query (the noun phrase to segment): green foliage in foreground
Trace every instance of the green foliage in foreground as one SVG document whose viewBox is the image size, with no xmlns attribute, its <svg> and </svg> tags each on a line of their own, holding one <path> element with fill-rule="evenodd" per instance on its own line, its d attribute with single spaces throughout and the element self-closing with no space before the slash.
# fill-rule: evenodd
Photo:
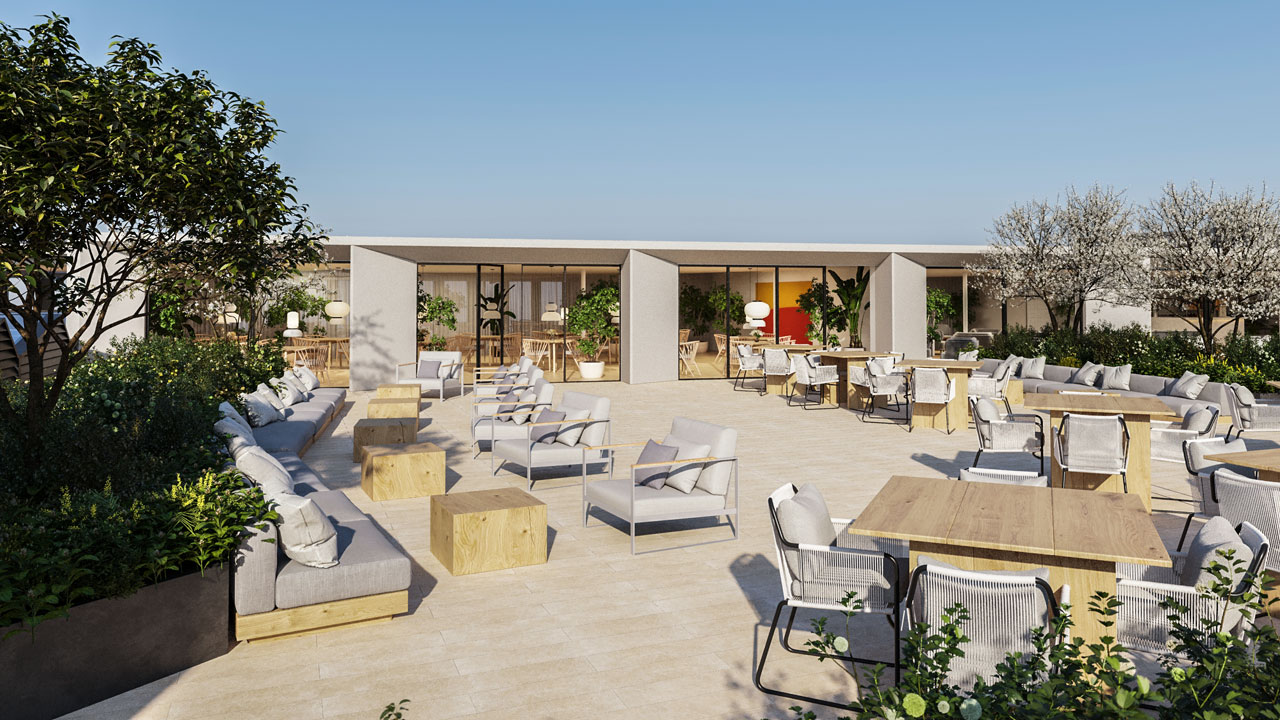
<svg viewBox="0 0 1280 720">
<path fill-rule="evenodd" d="M 1173 333 L 1158 338 L 1136 324 L 1118 328 L 1100 322 L 1081 335 L 1069 329 L 1037 332 L 1021 327 L 1010 328 L 1009 332 L 998 335 L 992 345 L 980 349 L 980 357 L 1002 359 L 1011 354 L 1023 357 L 1045 356 L 1048 364 L 1077 367 L 1087 361 L 1111 366 L 1132 364 L 1134 373 L 1177 378 L 1185 371 L 1209 375 L 1211 381 L 1228 383 L 1239 382 L 1255 392 L 1271 392 L 1265 380 L 1280 379 L 1280 336 L 1273 336 L 1260 343 L 1250 336 L 1232 335 L 1212 353 L 1207 353 L 1198 338 L 1190 333 Z"/>
<path fill-rule="evenodd" d="M 945 718 L 1005 720 L 1137 720 L 1141 718 L 1223 720 L 1241 718 L 1275 720 L 1280 717 L 1280 640 L 1265 620 L 1239 637 L 1224 631 L 1221 620 L 1204 627 L 1191 627 L 1179 621 L 1188 610 L 1173 601 L 1163 605 L 1175 622 L 1170 654 L 1161 659 L 1162 670 L 1156 678 L 1143 677 L 1123 656 L 1126 651 L 1112 636 L 1086 646 L 1082 638 L 1066 639 L 1072 624 L 1067 613 L 1058 616 L 1050 633 L 1038 628 L 1032 632 L 1034 652 L 1007 655 L 990 682 L 980 679 L 969 692 L 946 682 L 951 662 L 965 654 L 967 610 L 959 604 L 949 609 L 940 628 L 917 625 L 905 637 L 902 682 L 895 687 L 884 680 L 886 668 L 882 665 L 864 673 L 865 695 L 849 707 L 855 720 L 902 720 L 906 718 Z M 1245 564 L 1228 553 L 1211 570 L 1216 580 L 1200 591 L 1204 596 L 1227 601 L 1226 607 L 1264 612 L 1257 589 L 1232 596 L 1234 578 L 1238 578 Z M 826 617 L 812 622 L 816 638 L 806 643 L 811 652 L 848 656 L 849 637 L 827 631 Z M 1089 599 L 1089 611 L 1100 617 L 1104 627 L 1114 627 L 1119 601 L 1102 592 Z M 860 604 L 852 592 L 844 600 L 846 619 L 858 611 Z M 797 720 L 813 720 L 814 714 L 793 706 Z"/>
</svg>

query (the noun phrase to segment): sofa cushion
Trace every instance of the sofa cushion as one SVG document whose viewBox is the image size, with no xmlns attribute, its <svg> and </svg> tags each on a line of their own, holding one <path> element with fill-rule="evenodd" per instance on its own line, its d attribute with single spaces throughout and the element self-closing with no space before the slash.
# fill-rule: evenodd
<svg viewBox="0 0 1280 720">
<path fill-rule="evenodd" d="M 246 447 L 236 459 L 236 468 L 253 481 L 255 485 L 261 487 L 265 496 L 270 499 L 278 494 L 293 493 L 293 479 L 285 467 L 275 458 L 258 446 Z"/>
<path fill-rule="evenodd" d="M 322 402 L 316 402 L 312 401 L 286 408 L 283 414 L 286 422 L 303 422 L 311 424 L 313 434 L 319 431 L 328 420 L 330 414 Z"/>
<path fill-rule="evenodd" d="M 280 518 L 276 523 L 285 555 L 300 564 L 316 568 L 333 567 L 338 561 L 338 546 L 334 524 L 310 497 L 303 497 L 288 492 L 268 496 Z"/>
<path fill-rule="evenodd" d="M 560 426 L 556 425 L 548 425 L 544 426 L 531 428 L 530 438 L 533 442 L 547 444 L 555 442 Z M 544 409 L 535 417 L 535 424 L 546 423 L 559 423 L 565 419 L 566 412 Z"/>
<path fill-rule="evenodd" d="M 1103 366 L 1101 377 L 1101 389 L 1129 390 L 1132 367 L 1131 363 L 1120 366 Z"/>
<path fill-rule="evenodd" d="M 310 392 L 313 398 L 322 398 L 326 400 L 335 407 L 341 406 L 345 401 L 347 393 L 346 389 L 342 388 L 313 388 Z"/>
<path fill-rule="evenodd" d="M 324 491 L 329 489 L 311 467 L 306 464 L 296 453 L 285 451 L 270 453 L 289 473 L 293 481 L 293 493 L 304 496 L 317 491 Z"/>
<path fill-rule="evenodd" d="M 679 451 L 678 447 L 657 443 L 648 439 L 635 464 L 641 465 L 649 463 L 669 462 L 675 459 Z M 632 477 L 637 484 L 656 489 L 664 487 L 670 469 L 669 465 L 660 467 L 642 468 L 633 471 Z"/>
<path fill-rule="evenodd" d="M 590 411 L 586 409 L 575 409 L 571 408 L 564 411 L 566 423 L 561 426 L 554 441 L 570 447 L 577 445 L 586 426 L 583 421 L 590 419 Z"/>
<path fill-rule="evenodd" d="M 276 578 L 276 605 L 280 608 L 289 608 L 398 591 L 408 589 L 411 579 L 411 565 L 409 559 L 393 545 L 371 520 L 366 519 L 337 526 L 335 537 L 337 565 L 323 569 L 307 566 L 292 560 L 284 564 Z"/>
<path fill-rule="evenodd" d="M 1019 377 L 1025 379 L 1043 379 L 1046 363 L 1046 356 L 1039 356 L 1034 358 L 1023 358 L 1019 371 Z"/>
<path fill-rule="evenodd" d="M 1196 399 L 1194 400 L 1180 397 L 1164 395 L 1166 396 L 1156 396 L 1163 402 L 1178 416 L 1183 417 L 1199 409 L 1213 406 L 1216 407 L 1215 404 L 1205 400 Z"/>
<path fill-rule="evenodd" d="M 254 428 L 261 428 L 284 419 L 282 414 L 265 398 L 256 393 L 242 394 L 240 397 L 245 406 L 250 425 Z"/>
<path fill-rule="evenodd" d="M 307 495 L 335 524 L 342 525 L 370 519 L 356 506 L 345 493 L 339 490 L 322 490 Z"/>
<path fill-rule="evenodd" d="M 1131 374 L 1129 381 L 1129 390 L 1138 392 L 1149 395 L 1156 395 L 1162 393 L 1169 382 L 1169 378 L 1138 374 Z"/>
<path fill-rule="evenodd" d="M 1220 515 L 1209 519 L 1201 528 L 1189 546 L 1181 580 L 1183 585 L 1192 586 L 1203 584 L 1207 587 L 1215 580 L 1208 568 L 1215 562 L 1230 567 L 1228 561 L 1219 555 L 1220 551 L 1235 550 L 1233 562 L 1239 561 L 1246 567 L 1253 557 L 1253 553 L 1235 531 L 1230 521 Z"/>
<path fill-rule="evenodd" d="M 1072 375 L 1076 372 L 1076 368 L 1066 367 L 1068 366 L 1046 365 L 1044 372 L 1044 380 L 1061 383 L 1065 383 L 1069 381 Z"/>
<path fill-rule="evenodd" d="M 644 486 L 634 486 L 636 502 L 636 520 L 686 512 L 705 512 L 709 515 L 725 508 L 725 496 L 710 494 L 696 488 L 687 494 L 672 487 L 657 489 Z M 629 478 L 614 478 L 588 483 L 585 490 L 587 501 L 591 504 L 599 507 L 624 520 L 630 520 L 630 504 L 632 484 Z"/>
<path fill-rule="evenodd" d="M 308 422 L 297 422 L 281 421 L 254 429 L 254 436 L 260 446 L 270 453 L 285 451 L 301 454 L 314 435 L 314 426 Z"/>
<path fill-rule="evenodd" d="M 1166 392 L 1170 396 L 1196 400 L 1209 380 L 1208 375 L 1196 374 L 1190 371 L 1185 371 L 1180 378 L 1167 388 Z"/>
<path fill-rule="evenodd" d="M 706 463 L 691 463 L 671 468 L 666 479 L 666 485 L 688 494 L 694 489 Z M 663 441 L 663 445 L 678 447 L 678 451 L 675 460 L 686 460 L 711 456 L 711 446 L 691 440 L 668 434 Z"/>
<path fill-rule="evenodd" d="M 1087 361 L 1083 365 L 1072 374 L 1068 380 L 1070 384 L 1087 386 L 1092 387 L 1096 385 L 1096 382 L 1104 367 Z"/>
<path fill-rule="evenodd" d="M 247 429 L 230 417 L 225 417 L 214 423 L 214 430 L 221 436 L 225 437 L 228 449 L 233 459 L 247 447 L 253 447 L 257 445 L 251 430 Z"/>
</svg>

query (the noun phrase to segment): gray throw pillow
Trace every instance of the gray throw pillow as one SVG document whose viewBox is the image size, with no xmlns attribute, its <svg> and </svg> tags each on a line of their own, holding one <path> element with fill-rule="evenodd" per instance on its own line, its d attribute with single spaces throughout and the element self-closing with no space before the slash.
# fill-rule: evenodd
<svg viewBox="0 0 1280 720">
<path fill-rule="evenodd" d="M 307 384 L 294 373 L 286 371 L 282 376 L 283 383 L 295 389 L 304 401 L 312 399 Z"/>
<path fill-rule="evenodd" d="M 1102 370 L 1102 366 L 1086 361 L 1081 367 L 1074 372 L 1068 380 L 1068 383 L 1089 386 L 1094 386 L 1098 377 Z"/>
<path fill-rule="evenodd" d="M 278 410 L 282 411 L 286 407 L 283 401 L 277 392 L 265 383 L 259 383 L 254 394 L 259 396 L 265 400 Z"/>
<path fill-rule="evenodd" d="M 585 421 L 590 419 L 590 411 L 586 409 L 572 409 L 565 411 L 566 424 L 562 425 L 555 441 L 571 447 L 577 445 L 586 427 Z"/>
<path fill-rule="evenodd" d="M 299 379 L 303 381 L 308 392 L 312 391 L 319 387 L 320 382 L 318 376 L 309 368 L 305 366 L 295 366 L 292 371 Z"/>
<path fill-rule="evenodd" d="M 286 556 L 295 561 L 311 567 L 324 568 L 332 567 L 338 564 L 338 540 L 335 528 L 330 520 L 311 498 L 298 496 L 291 493 L 283 493 L 270 498 L 280 518 L 277 522 L 282 547 Z"/>
<path fill-rule="evenodd" d="M 776 518 L 783 539 L 789 543 L 828 546 L 835 542 L 836 534 L 828 508 L 820 492 L 813 484 L 806 484 L 800 488 L 793 497 L 782 501 L 776 506 Z M 793 576 L 807 581 L 823 568 L 815 567 L 800 568 L 800 554 L 796 549 L 784 548 L 784 553 Z"/>
<path fill-rule="evenodd" d="M 690 493 L 695 487 L 698 479 L 706 463 L 693 463 L 673 467 L 666 478 L 666 485 L 685 493 Z M 663 445 L 674 446 L 680 449 L 675 460 L 684 460 L 707 457 L 711 457 L 711 446 L 688 441 L 669 434 L 663 440 Z"/>
<path fill-rule="evenodd" d="M 1190 430 L 1202 435 L 1209 432 L 1211 423 L 1215 420 L 1215 413 L 1211 410 L 1207 408 L 1200 408 L 1188 413 L 1183 419 L 1181 427 L 1185 430 Z"/>
<path fill-rule="evenodd" d="M 1043 379 L 1046 360 L 1046 356 L 1041 356 L 1034 358 L 1024 358 L 1020 367 L 1019 377 L 1026 379 Z"/>
<path fill-rule="evenodd" d="M 501 414 L 511 413 L 515 411 L 519 398 L 519 394 L 515 392 L 508 392 L 499 399 L 503 402 L 498 407 L 498 413 Z M 504 421 L 511 418 L 504 415 Z"/>
<path fill-rule="evenodd" d="M 1199 375 L 1187 370 L 1167 391 L 1167 395 L 1192 399 L 1197 399 L 1209 380 L 1208 375 Z"/>
<path fill-rule="evenodd" d="M 1010 368 L 1010 377 L 1015 376 L 1020 367 L 1023 359 L 1024 358 L 1011 354 L 1002 362 Z"/>
<path fill-rule="evenodd" d="M 252 480 L 254 484 L 262 488 L 264 496 L 270 500 L 281 494 L 293 493 L 293 478 L 279 461 L 260 447 L 251 447 L 245 449 L 236 459 L 236 468 Z"/>
<path fill-rule="evenodd" d="M 676 459 L 679 449 L 673 446 L 668 446 L 648 440 L 637 460 L 636 465 L 660 462 L 669 462 Z M 660 467 L 641 468 L 634 471 L 634 479 L 636 484 L 660 490 L 665 485 L 670 469 L 669 465 Z"/>
<path fill-rule="evenodd" d="M 228 450 L 234 459 L 246 448 L 258 446 L 256 440 L 249 429 L 240 425 L 240 423 L 229 417 L 224 417 L 214 424 L 214 431 L 226 438 Z"/>
<path fill-rule="evenodd" d="M 1132 367 L 1131 363 L 1115 367 L 1103 366 L 1101 389 L 1108 389 L 1129 390 Z"/>
<path fill-rule="evenodd" d="M 417 368 L 417 378 L 438 378 L 442 362 L 435 360 L 419 360 Z"/>
<path fill-rule="evenodd" d="M 548 426 L 535 427 L 531 429 L 531 439 L 535 442 L 550 444 L 555 442 L 559 432 L 559 425 L 546 425 Z M 543 409 L 535 419 L 535 423 L 546 423 L 563 421 L 567 413 L 548 409 Z"/>
<path fill-rule="evenodd" d="M 219 404 L 219 409 L 223 416 L 234 421 L 243 427 L 247 432 L 251 432 L 252 427 L 248 420 L 243 417 L 229 402 L 225 401 Z"/>
<path fill-rule="evenodd" d="M 1235 393 L 1237 401 L 1244 407 L 1253 407 L 1256 403 L 1256 399 L 1253 393 L 1245 386 L 1235 383 L 1232 387 Z"/>
<path fill-rule="evenodd" d="M 514 410 L 510 420 L 516 424 L 523 424 L 529 421 L 529 419 L 536 406 L 537 394 L 535 390 L 527 390 L 519 395 L 519 403 Z"/>
<path fill-rule="evenodd" d="M 240 398 L 245 407 L 250 425 L 255 428 L 264 426 L 284 419 L 282 414 L 268 401 L 256 392 L 249 394 L 242 394 Z"/>
<path fill-rule="evenodd" d="M 305 401 L 305 394 L 300 392 L 292 385 L 287 382 L 282 378 L 278 378 L 270 380 L 270 384 L 285 407 L 290 407 L 294 405 Z"/>
</svg>

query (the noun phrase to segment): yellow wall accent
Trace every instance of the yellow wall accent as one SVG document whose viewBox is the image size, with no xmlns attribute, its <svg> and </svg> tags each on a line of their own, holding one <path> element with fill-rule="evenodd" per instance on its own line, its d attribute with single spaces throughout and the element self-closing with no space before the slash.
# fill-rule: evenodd
<svg viewBox="0 0 1280 720">
<path fill-rule="evenodd" d="M 798 307 L 798 297 L 810 288 L 811 284 L 809 281 L 791 281 L 789 282 L 779 282 L 778 287 L 778 307 Z M 773 308 L 773 282 L 767 283 L 756 283 L 755 300 L 766 302 Z"/>
</svg>

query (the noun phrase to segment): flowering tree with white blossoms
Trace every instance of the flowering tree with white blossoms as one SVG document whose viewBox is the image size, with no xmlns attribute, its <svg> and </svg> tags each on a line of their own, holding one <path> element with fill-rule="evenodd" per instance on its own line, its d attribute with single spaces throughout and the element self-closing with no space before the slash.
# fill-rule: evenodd
<svg viewBox="0 0 1280 720">
<path fill-rule="evenodd" d="M 1214 318 L 1256 319 L 1280 315 L 1280 201 L 1265 192 L 1255 194 L 1250 188 L 1238 194 L 1215 193 L 1212 186 L 1206 189 L 1193 182 L 1180 189 L 1170 183 L 1142 214 L 1141 227 L 1149 239 L 1149 254 L 1152 270 L 1151 301 L 1184 318 L 1197 332 L 1207 348 L 1212 348 L 1218 335 L 1233 323 L 1223 323 L 1215 328 Z"/>
<path fill-rule="evenodd" d="M 1037 298 L 1047 307 L 1051 328 L 1070 327 L 1082 332 L 1084 323 L 1084 306 L 1087 301 L 1130 303 L 1145 299 L 1147 276 L 1141 258 L 1145 257 L 1143 243 L 1135 228 L 1135 212 L 1119 190 L 1095 186 L 1082 194 L 1069 187 L 1064 205 L 1038 200 L 1016 205 L 993 222 L 990 245 L 979 264 L 969 266 L 979 287 L 1003 302 L 1015 298 Z"/>
</svg>

